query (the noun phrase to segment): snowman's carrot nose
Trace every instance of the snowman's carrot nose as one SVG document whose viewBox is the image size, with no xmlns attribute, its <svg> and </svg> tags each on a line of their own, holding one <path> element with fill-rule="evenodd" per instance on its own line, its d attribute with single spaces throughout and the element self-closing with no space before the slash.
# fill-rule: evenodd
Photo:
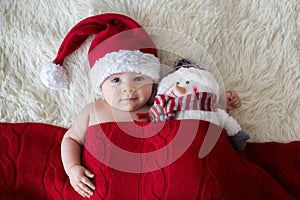
<svg viewBox="0 0 300 200">
<path fill-rule="evenodd" d="M 186 88 L 178 86 L 177 84 L 175 87 L 175 88 L 177 92 L 181 95 L 184 95 L 186 92 Z"/>
</svg>

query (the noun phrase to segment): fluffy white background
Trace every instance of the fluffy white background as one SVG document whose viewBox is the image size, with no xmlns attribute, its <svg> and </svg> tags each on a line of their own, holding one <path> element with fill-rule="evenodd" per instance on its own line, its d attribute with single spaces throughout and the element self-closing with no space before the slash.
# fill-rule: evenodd
<svg viewBox="0 0 300 200">
<path fill-rule="evenodd" d="M 77 113 L 84 105 L 93 100 L 94 96 L 90 91 L 87 75 L 89 69 L 87 59 L 87 50 L 92 37 L 87 40 L 81 48 L 65 60 L 65 65 L 69 71 L 68 75 L 71 80 L 68 89 L 57 91 L 51 91 L 42 85 L 38 75 L 42 65 L 54 59 L 61 42 L 68 31 L 79 21 L 89 16 L 106 12 L 116 12 L 130 16 L 145 27 L 163 28 L 186 38 L 196 46 L 178 39 L 167 41 L 162 33 L 156 36 L 153 30 L 153 37 L 159 48 L 191 58 L 198 62 L 203 62 L 204 54 L 213 60 L 219 74 L 223 79 L 225 89 L 236 89 L 242 100 L 242 107 L 231 113 L 239 122 L 244 129 L 249 132 L 253 141 L 277 141 L 286 142 L 300 139 L 300 43 L 298 38 L 300 33 L 300 9 L 299 0 L 246 0 L 240 1 L 230 0 L 224 1 L 218 0 L 194 1 L 172 0 L 153 0 L 149 1 L 141 0 L 75 0 L 68 1 L 54 0 L 23 0 L 21 1 L 0 1 L 0 78 L 1 82 L 0 99 L 0 122 L 43 122 L 65 127 L 69 127 Z M 176 57 L 160 51 L 161 61 L 167 65 L 171 65 Z M 200 44 L 204 50 L 196 49 Z"/>
</svg>

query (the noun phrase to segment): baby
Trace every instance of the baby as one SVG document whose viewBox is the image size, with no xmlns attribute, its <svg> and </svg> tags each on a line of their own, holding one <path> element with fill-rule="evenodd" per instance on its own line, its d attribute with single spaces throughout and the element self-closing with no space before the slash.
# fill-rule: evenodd
<svg viewBox="0 0 300 200">
<path fill-rule="evenodd" d="M 73 124 L 63 137 L 61 148 L 62 160 L 65 171 L 69 178 L 72 186 L 82 197 L 92 197 L 95 186 L 91 180 L 95 175 L 84 166 L 82 164 L 81 156 L 83 145 L 85 144 L 87 128 L 94 125 L 109 122 L 120 122 L 143 121 L 147 119 L 137 117 L 137 113 L 148 113 L 150 109 L 153 92 L 153 86 L 159 82 L 161 67 L 154 44 L 150 37 L 142 27 L 137 22 L 126 16 L 118 14 L 107 13 L 93 16 L 83 20 L 73 27 L 67 35 L 61 45 L 56 59 L 52 62 L 47 64 L 42 70 L 40 75 L 43 83 L 47 86 L 53 89 L 60 89 L 66 85 L 66 72 L 62 66 L 65 58 L 74 51 L 92 34 L 96 35 L 90 46 L 88 57 L 91 68 L 90 74 L 92 85 L 96 93 L 103 96 L 103 99 L 98 100 L 87 105 L 81 110 Z M 234 108 L 239 106 L 240 101 L 238 95 L 232 91 L 231 100 L 227 102 Z"/>
<path fill-rule="evenodd" d="M 62 141 L 62 159 L 64 167 L 70 179 L 71 184 L 78 193 L 85 197 L 89 197 L 93 194 L 92 190 L 96 188 L 89 179 L 94 176 L 91 172 L 81 165 L 81 149 L 84 144 L 86 129 L 90 126 L 101 123 L 114 121 L 119 122 L 139 120 L 136 116 L 137 113 L 147 112 L 150 108 L 147 103 L 150 99 L 153 88 L 154 78 L 146 75 L 143 73 L 137 73 L 132 70 L 127 72 L 115 73 L 107 77 L 99 86 L 104 96 L 104 100 L 99 100 L 89 104 L 80 112 L 77 119 L 70 129 L 66 133 Z M 142 57 L 144 53 L 135 50 L 133 53 Z M 128 61 L 132 57 L 128 56 L 124 56 L 124 61 Z M 157 67 L 157 63 L 153 63 L 153 68 Z"/>
</svg>

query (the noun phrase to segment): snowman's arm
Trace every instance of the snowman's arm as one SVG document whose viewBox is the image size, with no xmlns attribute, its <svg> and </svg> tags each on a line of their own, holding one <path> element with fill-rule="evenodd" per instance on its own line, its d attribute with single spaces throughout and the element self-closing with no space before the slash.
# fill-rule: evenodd
<svg viewBox="0 0 300 200">
<path fill-rule="evenodd" d="M 232 136 L 237 134 L 241 129 L 241 127 L 237 121 L 232 117 L 228 115 L 228 114 L 225 110 L 221 109 L 217 109 L 216 112 L 217 115 L 219 120 L 219 125 L 223 127 L 226 131 L 228 136 Z"/>
</svg>

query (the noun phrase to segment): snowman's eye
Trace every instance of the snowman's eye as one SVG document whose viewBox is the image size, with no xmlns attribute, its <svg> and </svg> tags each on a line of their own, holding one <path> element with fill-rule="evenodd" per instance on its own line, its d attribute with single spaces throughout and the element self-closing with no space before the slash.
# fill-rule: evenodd
<svg viewBox="0 0 300 200">
<path fill-rule="evenodd" d="M 186 81 L 186 84 L 189 84 L 190 82 L 191 81 Z"/>
<path fill-rule="evenodd" d="M 176 85 L 179 85 L 180 82 L 176 82 Z"/>
</svg>

